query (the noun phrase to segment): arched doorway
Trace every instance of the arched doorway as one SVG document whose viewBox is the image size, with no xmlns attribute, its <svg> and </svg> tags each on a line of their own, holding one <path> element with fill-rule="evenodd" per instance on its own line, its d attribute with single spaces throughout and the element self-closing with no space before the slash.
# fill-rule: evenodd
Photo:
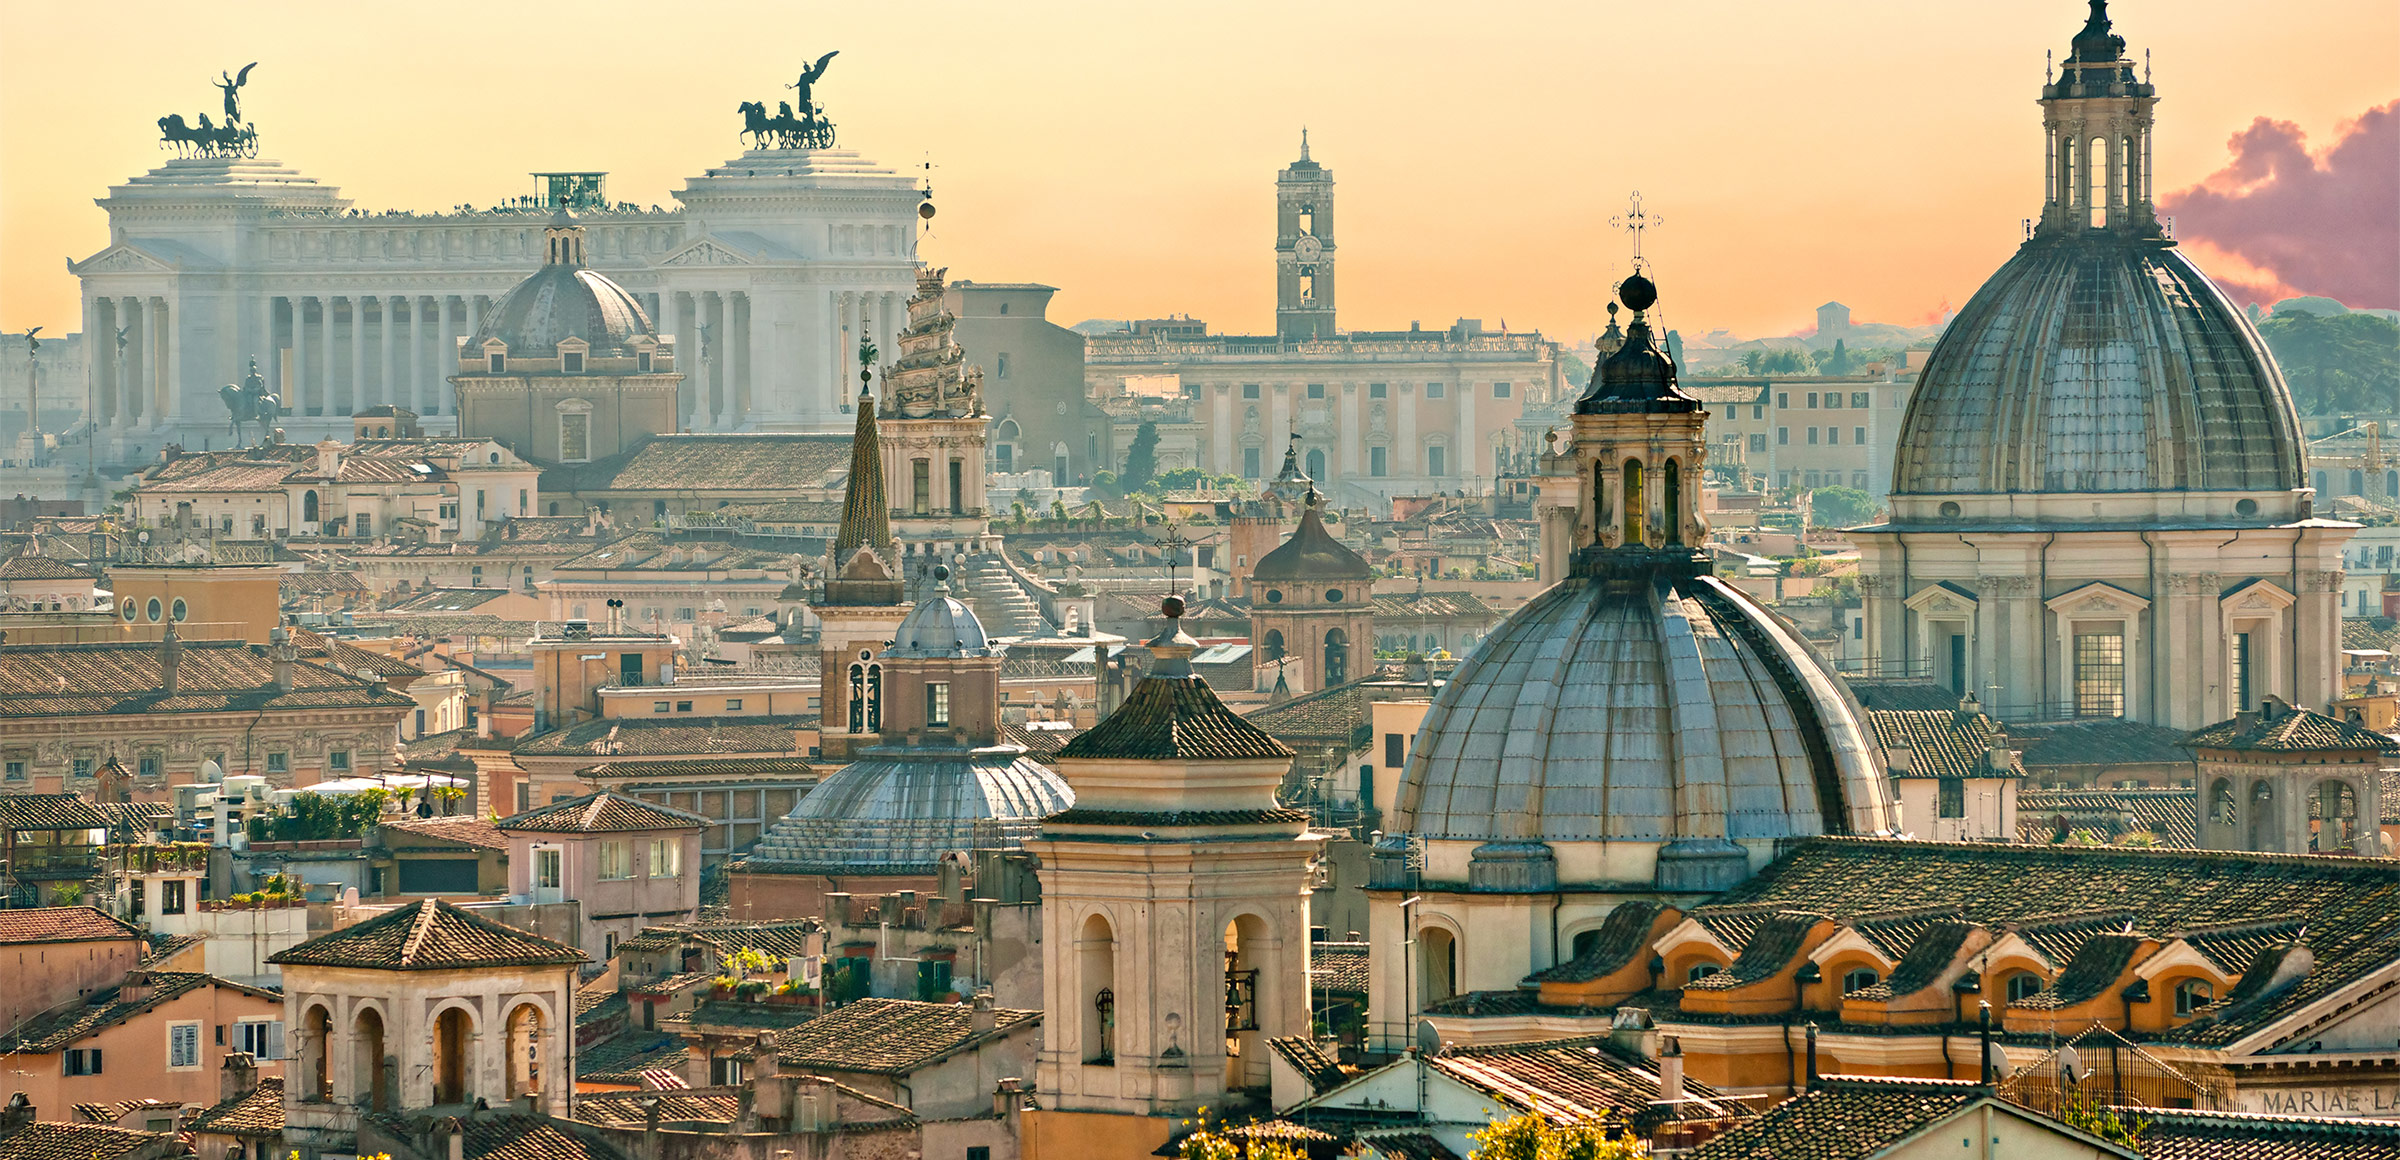
<svg viewBox="0 0 2400 1160">
<path fill-rule="evenodd" d="M 444 1009 L 436 1019 L 434 1041 L 434 1087 L 433 1102 L 438 1105 L 467 1103 L 472 1097 L 470 1075 L 471 1064 L 469 1046 L 473 1036 L 473 1022 L 467 1011 L 457 1007 Z"/>
<path fill-rule="evenodd" d="M 1456 995 L 1456 949 L 1454 937 L 1448 930 L 1428 927 L 1421 930 L 1418 939 L 1421 956 L 1417 1007 L 1421 1009 Z"/>
<path fill-rule="evenodd" d="M 1323 686 L 1327 688 L 1347 681 L 1348 641 L 1346 632 L 1338 627 L 1327 631 L 1324 640 L 1324 675 Z"/>
<path fill-rule="evenodd" d="M 534 1004 L 524 1003 L 511 1010 L 507 1020 L 507 1068 L 506 1087 L 508 1099 L 534 1096 L 539 1107 L 545 1070 L 542 1055 L 545 1025 L 542 1011 Z"/>
<path fill-rule="evenodd" d="M 1305 471 L 1312 480 L 1322 480 L 1326 478 L 1327 463 L 1324 451 L 1320 449 L 1312 449 L 1307 452 Z"/>
<path fill-rule="evenodd" d="M 2326 853 L 2349 852 L 2357 841 L 2359 832 L 2359 804 L 2355 789 L 2348 781 L 2327 779 L 2318 783 L 2312 794 L 2313 820 L 2312 848 L 2314 852 Z"/>
<path fill-rule="evenodd" d="M 1113 930 L 1104 916 L 1093 914 L 1084 922 L 1077 944 L 1077 957 L 1081 977 L 1079 990 L 1083 1015 L 1083 1058 L 1086 1063 L 1113 1064 L 1115 1015 Z"/>
<path fill-rule="evenodd" d="M 1268 959 L 1269 937 L 1265 923 L 1255 915 L 1243 915 L 1229 922 L 1224 930 L 1225 958 L 1225 1042 L 1227 1058 L 1226 1084 L 1229 1089 L 1258 1088 L 1271 1083 L 1265 1046 L 1267 1032 L 1262 1027 L 1261 964 Z"/>
<path fill-rule="evenodd" d="M 352 1078 L 358 1104 L 372 1111 L 388 1111 L 392 1109 L 390 1074 L 385 1039 L 385 1026 L 380 1012 L 371 1007 L 360 1011 L 354 1020 Z"/>
<path fill-rule="evenodd" d="M 2246 848 L 2256 851 L 2282 852 L 2277 827 L 2277 805 L 2275 788 L 2272 782 L 2262 779 L 2253 783 Z"/>
</svg>

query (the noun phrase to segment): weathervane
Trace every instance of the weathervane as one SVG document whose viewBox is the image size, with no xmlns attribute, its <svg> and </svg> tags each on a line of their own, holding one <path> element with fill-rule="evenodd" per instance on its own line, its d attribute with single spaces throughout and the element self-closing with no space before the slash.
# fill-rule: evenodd
<svg viewBox="0 0 2400 1160">
<path fill-rule="evenodd" d="M 1611 227 L 1629 232 L 1632 238 L 1632 262 L 1636 272 L 1640 272 L 1645 262 L 1642 252 L 1642 241 L 1645 230 L 1663 225 L 1663 217 L 1645 212 L 1640 191 L 1633 191 L 1630 196 L 1630 207 L 1628 212 L 1611 218 Z"/>
</svg>

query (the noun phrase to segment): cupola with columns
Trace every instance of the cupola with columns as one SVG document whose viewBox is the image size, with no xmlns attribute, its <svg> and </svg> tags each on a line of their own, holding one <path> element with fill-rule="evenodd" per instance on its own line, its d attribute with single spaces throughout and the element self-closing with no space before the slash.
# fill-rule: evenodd
<svg viewBox="0 0 2400 1160">
<path fill-rule="evenodd" d="M 1631 570 L 1691 574 L 1704 566 L 1707 525 L 1699 507 L 1706 454 L 1705 412 L 1700 401 L 1678 387 L 1673 359 L 1656 343 L 1647 313 L 1658 301 L 1655 282 L 1638 270 L 1619 286 L 1620 301 L 1633 312 L 1618 347 L 1601 363 L 1574 409 L 1571 440 L 1551 454 L 1543 490 L 1560 534 L 1544 536 L 1546 576 L 1593 575 Z"/>
</svg>

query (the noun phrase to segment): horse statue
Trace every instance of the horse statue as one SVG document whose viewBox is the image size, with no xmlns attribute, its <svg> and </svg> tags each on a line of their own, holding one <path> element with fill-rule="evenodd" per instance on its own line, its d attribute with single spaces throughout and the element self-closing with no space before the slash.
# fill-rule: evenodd
<svg viewBox="0 0 2400 1160">
<path fill-rule="evenodd" d="M 267 388 L 256 361 L 252 359 L 243 383 L 239 386 L 228 384 L 220 388 L 219 395 L 229 411 L 233 434 L 238 446 L 243 441 L 243 425 L 255 423 L 263 427 L 273 420 L 287 413 L 278 395 Z"/>
<path fill-rule="evenodd" d="M 755 148 L 767 149 L 774 134 L 773 125 L 762 102 L 746 101 L 740 103 L 737 111 L 744 116 L 744 127 L 741 136 L 755 140 Z"/>
</svg>

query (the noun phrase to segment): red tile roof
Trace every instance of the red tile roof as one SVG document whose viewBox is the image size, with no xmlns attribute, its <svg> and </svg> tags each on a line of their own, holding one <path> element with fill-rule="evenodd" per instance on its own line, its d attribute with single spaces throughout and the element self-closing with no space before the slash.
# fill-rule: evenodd
<svg viewBox="0 0 2400 1160">
<path fill-rule="evenodd" d="M 972 1027 L 973 1009 L 967 1005 L 870 998 L 854 1001 L 777 1035 L 776 1049 L 783 1066 L 805 1069 L 904 1076 L 992 1037 L 1040 1020 L 1041 1011 L 997 1009 L 994 1030 L 980 1033 Z"/>
<path fill-rule="evenodd" d="M 123 939 L 140 940 L 144 937 L 140 930 L 89 905 L 17 909 L 0 909 L 0 945 Z"/>
<path fill-rule="evenodd" d="M 198 1114 L 187 1128 L 194 1132 L 280 1137 L 285 1127 L 282 1079 L 271 1077 L 260 1080 L 258 1086 L 240 1096 L 219 1103 Z"/>
<path fill-rule="evenodd" d="M 447 970 L 497 966 L 566 965 L 588 961 L 584 953 L 566 944 L 480 916 L 444 901 L 428 899 L 300 944 L 270 957 L 269 962 L 280 965 L 345 967 L 386 970 Z"/>
<path fill-rule="evenodd" d="M 108 1126 L 47 1121 L 37 1121 L 0 1137 L 0 1160 L 115 1160 L 119 1157 L 167 1157 L 183 1153 L 173 1134 L 136 1131 Z"/>
<path fill-rule="evenodd" d="M 512 815 L 496 823 L 500 830 L 546 833 L 605 833 L 704 829 L 712 823 L 703 816 L 610 792 L 602 791 Z"/>
<path fill-rule="evenodd" d="M 1120 708 L 1057 751 L 1059 759 L 1203 760 L 1290 759 L 1295 751 L 1227 708 L 1202 679 L 1155 676 L 1144 677 Z"/>
</svg>

